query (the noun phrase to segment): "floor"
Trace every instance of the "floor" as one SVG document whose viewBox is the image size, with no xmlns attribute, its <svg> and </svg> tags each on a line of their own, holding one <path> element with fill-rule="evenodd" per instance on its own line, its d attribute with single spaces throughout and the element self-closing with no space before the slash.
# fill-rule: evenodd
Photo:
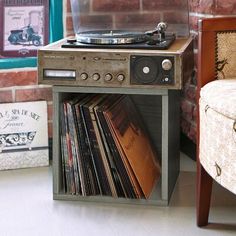
<svg viewBox="0 0 236 236">
<path fill-rule="evenodd" d="M 195 163 L 189 158 L 182 154 L 181 157 L 181 172 L 169 206 L 167 207 L 135 206 L 87 203 L 82 202 L 52 201 L 52 172 L 51 167 L 38 168 L 0 172 L 0 236 L 34 236 L 41 235 L 52 236 L 77 235 L 81 236 L 86 235 L 119 236 L 117 235 L 127 236 L 178 235 L 184 236 L 199 235 L 236 235 L 236 197 L 216 184 L 214 186 L 211 212 L 210 217 L 211 224 L 205 228 L 200 228 L 196 227 L 195 218 Z"/>
</svg>

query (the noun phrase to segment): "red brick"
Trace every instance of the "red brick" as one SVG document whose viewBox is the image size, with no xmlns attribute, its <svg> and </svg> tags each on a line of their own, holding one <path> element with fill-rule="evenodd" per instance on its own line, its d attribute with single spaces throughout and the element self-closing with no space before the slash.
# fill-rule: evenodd
<svg viewBox="0 0 236 236">
<path fill-rule="evenodd" d="M 5 91 L 0 91 L 0 103 L 8 103 L 13 102 L 13 100 L 12 91 L 10 90 L 3 90 Z"/>
<path fill-rule="evenodd" d="M 48 120 L 52 121 L 53 119 L 53 105 L 49 104 L 47 105 L 48 119 Z"/>
<path fill-rule="evenodd" d="M 199 17 L 194 16 L 190 16 L 189 18 L 190 28 L 191 30 L 198 31 L 198 23 Z"/>
<path fill-rule="evenodd" d="M 90 7 L 90 0 L 78 0 L 79 2 L 79 11 L 82 13 L 88 12 Z M 71 11 L 71 7 L 70 0 L 67 0 L 66 7 L 67 13 L 70 13 Z"/>
<path fill-rule="evenodd" d="M 193 114 L 194 104 L 186 99 L 182 99 L 181 104 L 181 116 L 185 119 L 189 121 L 191 121 L 193 117 Z"/>
<path fill-rule="evenodd" d="M 217 14 L 226 15 L 230 14 L 231 15 L 236 14 L 236 1 L 234 0 L 216 0 L 216 6 L 215 13 Z"/>
<path fill-rule="evenodd" d="M 32 89 L 17 89 L 15 92 L 15 99 L 17 102 L 26 101 L 36 101 L 41 100 L 52 101 L 52 89 L 50 88 L 34 88 Z"/>
<path fill-rule="evenodd" d="M 195 85 L 187 84 L 186 84 L 184 88 L 184 95 L 185 99 L 186 99 L 191 102 L 194 103 L 196 103 L 196 89 L 197 89 Z"/>
<path fill-rule="evenodd" d="M 37 70 L 35 69 L 31 69 L 33 70 L 26 70 L 22 71 L 11 70 L 7 71 L 5 70 L 1 72 L 0 73 L 0 87 L 4 87 L 19 86 L 29 85 L 33 85 L 37 84 Z"/>
<path fill-rule="evenodd" d="M 196 126 L 194 125 L 190 125 L 189 131 L 187 135 L 195 144 L 196 142 Z"/>
<path fill-rule="evenodd" d="M 66 9 L 67 13 L 70 13 L 71 11 L 71 7 L 70 0 L 67 0 L 66 3 Z"/>
<path fill-rule="evenodd" d="M 73 24 L 72 17 L 71 16 L 67 16 L 66 19 L 66 30 L 68 31 L 72 31 L 73 29 Z"/>
<path fill-rule="evenodd" d="M 189 122 L 182 118 L 181 121 L 181 130 L 184 134 L 188 135 L 190 128 L 191 125 L 190 122 Z"/>
<path fill-rule="evenodd" d="M 80 28 L 81 30 L 96 29 L 111 29 L 112 27 L 112 15 L 83 15 L 79 17 L 80 24 Z M 72 31 L 73 29 L 73 24 L 72 17 L 70 16 L 68 16 L 66 21 L 67 31 Z"/>
<path fill-rule="evenodd" d="M 172 11 L 164 12 L 163 17 L 164 17 L 164 21 L 168 23 L 169 24 L 173 24 L 171 23 L 178 24 L 185 24 L 183 23 L 187 24 L 188 22 L 188 14 L 186 12 L 175 10 L 176 11 Z"/>
<path fill-rule="evenodd" d="M 190 8 L 190 12 L 202 13 L 209 14 L 214 14 L 215 10 L 215 0 L 190 0 L 189 3 Z"/>
<path fill-rule="evenodd" d="M 52 122 L 48 122 L 48 134 L 49 138 L 52 138 L 53 136 L 53 126 Z"/>
<path fill-rule="evenodd" d="M 160 14 L 158 13 L 148 13 L 146 14 L 119 14 L 115 16 L 115 25 L 117 29 L 131 29 L 136 30 L 134 29 L 141 30 L 149 30 L 154 29 L 157 24 L 160 20 Z"/>
<path fill-rule="evenodd" d="M 108 12 L 113 13 L 111 12 L 130 11 L 136 11 L 140 9 L 140 1 L 138 0 L 117 0 L 113 1 L 109 0 L 93 0 L 93 7 L 92 5 L 93 11 L 106 12 Z"/>
<path fill-rule="evenodd" d="M 181 9 L 185 8 L 187 12 L 187 7 L 186 0 L 171 0 L 157 1 L 143 0 L 143 9 L 146 10 L 157 10 L 159 11 L 168 9 L 169 10 L 170 8 L 175 9 Z"/>
</svg>

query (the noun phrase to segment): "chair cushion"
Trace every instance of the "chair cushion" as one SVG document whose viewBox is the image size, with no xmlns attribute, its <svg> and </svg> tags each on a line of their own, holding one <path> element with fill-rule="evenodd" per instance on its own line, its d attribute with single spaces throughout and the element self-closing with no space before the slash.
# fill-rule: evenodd
<svg viewBox="0 0 236 236">
<path fill-rule="evenodd" d="M 236 121 L 236 80 L 220 80 L 209 83 L 201 89 L 201 97 L 199 102 L 200 118 L 200 144 L 199 155 L 200 163 L 211 176 L 220 184 L 229 190 L 236 194 Z"/>
<path fill-rule="evenodd" d="M 200 95 L 201 99 L 205 101 L 208 105 L 210 107 L 215 110 L 215 111 L 223 114 L 223 115 L 228 117 L 232 119 L 236 119 L 236 78 L 234 79 L 220 80 L 216 80 L 209 83 L 204 86 L 201 90 Z"/>
</svg>

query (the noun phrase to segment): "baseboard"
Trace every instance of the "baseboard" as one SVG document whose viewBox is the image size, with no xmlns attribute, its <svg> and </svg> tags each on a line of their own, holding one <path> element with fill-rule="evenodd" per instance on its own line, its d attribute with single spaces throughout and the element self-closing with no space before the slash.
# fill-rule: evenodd
<svg viewBox="0 0 236 236">
<path fill-rule="evenodd" d="M 196 161 L 196 144 L 185 135 L 186 134 L 181 133 L 180 142 L 180 148 L 181 152 L 182 152 L 188 156 L 193 160 Z"/>
</svg>

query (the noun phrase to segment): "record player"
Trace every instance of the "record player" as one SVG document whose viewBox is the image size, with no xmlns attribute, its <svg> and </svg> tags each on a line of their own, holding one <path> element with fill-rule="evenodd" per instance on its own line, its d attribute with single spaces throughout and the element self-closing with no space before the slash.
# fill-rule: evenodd
<svg viewBox="0 0 236 236">
<path fill-rule="evenodd" d="M 189 76 L 193 68 L 193 46 L 191 37 L 181 38 L 176 38 L 175 34 L 171 33 L 166 33 L 167 23 L 160 22 L 154 30 L 143 32 L 137 32 L 121 30 L 102 30 L 79 32 L 76 36 L 61 40 L 57 42 L 41 48 L 38 52 L 38 63 L 39 83 L 55 85 L 80 86 L 109 87 L 143 88 L 176 89 L 181 89 L 183 78 Z"/>
</svg>

